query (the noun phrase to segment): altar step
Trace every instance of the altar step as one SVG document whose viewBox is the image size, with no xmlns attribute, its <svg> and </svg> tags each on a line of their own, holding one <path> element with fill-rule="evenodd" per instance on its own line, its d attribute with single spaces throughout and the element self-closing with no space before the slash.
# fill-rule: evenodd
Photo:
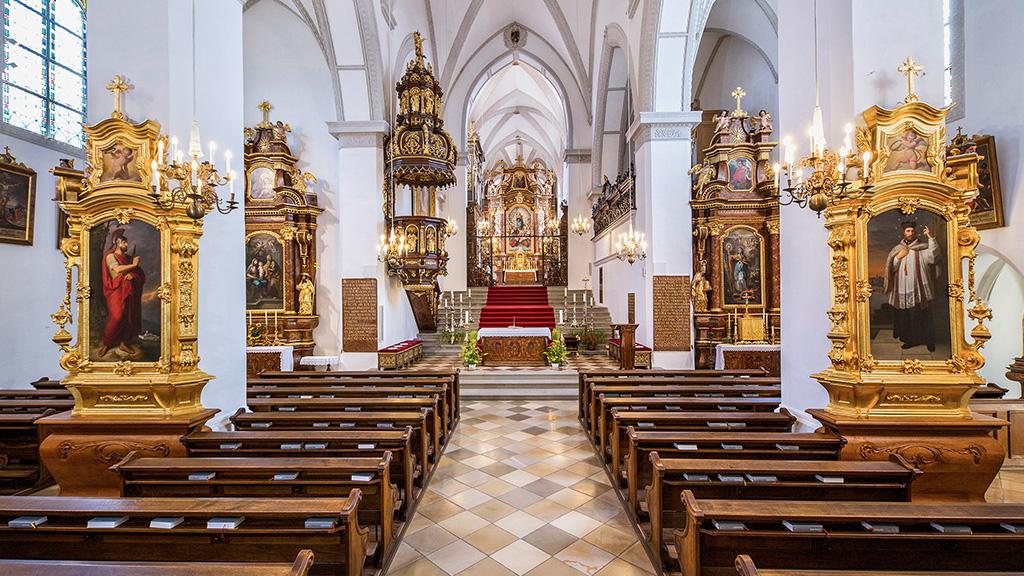
<svg viewBox="0 0 1024 576">
<path fill-rule="evenodd" d="M 479 367 L 475 369 L 463 369 L 459 375 L 462 400 L 499 399 L 533 399 L 556 400 L 575 400 L 578 396 L 578 372 L 573 369 L 527 368 L 497 368 Z"/>
</svg>

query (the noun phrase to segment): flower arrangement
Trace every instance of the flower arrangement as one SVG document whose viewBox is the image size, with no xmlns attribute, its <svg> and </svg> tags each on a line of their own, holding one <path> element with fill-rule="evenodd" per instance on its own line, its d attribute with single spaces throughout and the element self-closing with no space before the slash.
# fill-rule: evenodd
<svg viewBox="0 0 1024 576">
<path fill-rule="evenodd" d="M 473 367 L 479 364 L 484 354 L 478 343 L 477 331 L 471 331 L 465 339 L 462 345 L 461 355 L 464 363 L 469 366 Z"/>
<path fill-rule="evenodd" d="M 552 331 L 552 340 L 545 351 L 545 355 L 548 362 L 554 366 L 558 366 L 565 362 L 567 354 L 567 348 L 560 332 L 557 329 Z"/>
</svg>

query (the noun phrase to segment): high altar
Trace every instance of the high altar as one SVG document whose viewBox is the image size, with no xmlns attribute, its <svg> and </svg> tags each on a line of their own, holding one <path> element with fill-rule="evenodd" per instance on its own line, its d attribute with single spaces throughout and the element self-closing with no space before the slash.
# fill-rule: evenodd
<svg viewBox="0 0 1024 576">
<path fill-rule="evenodd" d="M 777 143 L 771 140 L 773 131 L 771 115 L 762 110 L 756 117 L 750 115 L 740 107 L 744 91 L 739 87 L 733 92 L 737 108 L 715 117 L 710 144 L 703 152 L 703 160 L 692 169 L 693 256 L 694 266 L 691 284 L 691 296 L 696 332 L 696 368 L 715 368 L 717 352 L 734 355 L 723 364 L 731 368 L 763 366 L 775 372 L 779 364 L 777 347 L 780 303 L 779 201 L 770 156 Z M 761 348 L 745 350 L 742 343 L 758 342 Z M 716 349 L 725 343 L 734 345 L 726 352 Z"/>
<path fill-rule="evenodd" d="M 914 499 L 981 500 L 1003 462 L 1004 451 L 997 437 L 1006 421 L 972 413 L 967 401 L 983 381 L 976 371 L 985 363 L 980 348 L 991 337 L 984 323 L 992 314 L 975 292 L 974 262 L 980 237 L 969 221 L 969 201 L 978 193 L 978 155 L 972 150 L 946 156 L 945 108 L 940 109 L 919 101 L 913 89 L 913 75 L 921 70 L 909 59 L 899 70 L 908 74 L 908 95 L 904 104 L 892 110 L 875 106 L 865 111 L 856 135 L 857 157 L 868 154 L 861 176 L 840 199 L 810 197 L 811 208 L 824 210 L 830 256 L 831 294 L 828 367 L 813 376 L 828 390 L 829 404 L 824 409 L 807 411 L 827 429 L 840 434 L 847 440 L 840 457 L 846 460 L 886 460 L 897 454 L 925 472 L 914 484 Z M 837 155 L 825 148 L 821 154 L 800 160 L 816 169 L 808 182 L 820 188 L 829 174 L 836 174 Z"/>
<path fill-rule="evenodd" d="M 184 160 L 167 150 L 167 139 L 153 119 L 133 125 L 121 111 L 122 94 L 131 87 L 119 76 L 107 87 L 116 94 L 112 117 L 86 127 L 86 170 L 76 170 L 69 161 L 52 170 L 57 179 L 57 200 L 68 219 L 68 235 L 61 240 L 66 272 L 66 295 L 52 318 L 59 328 L 53 339 L 61 350 L 60 365 L 68 373 L 61 383 L 74 395 L 74 410 L 36 420 L 41 437 L 40 456 L 66 496 L 119 496 L 120 477 L 108 468 L 133 450 L 144 456 L 186 456 L 180 437 L 201 426 L 218 411 L 202 407 L 200 394 L 211 377 L 199 368 L 198 253 L 204 215 L 212 210 L 231 211 L 236 205 L 233 198 L 223 207 L 215 188 L 227 183 L 209 160 Z M 77 327 L 75 336 L 66 329 L 69 324 Z"/>
<path fill-rule="evenodd" d="M 316 194 L 306 185 L 317 180 L 313 175 L 298 168 L 298 159 L 292 152 L 286 139 L 291 127 L 279 121 L 272 123 L 268 117 L 272 106 L 264 100 L 259 107 L 264 117 L 255 127 L 245 129 L 245 202 L 246 250 L 245 274 L 248 345 L 293 346 L 295 362 L 313 352 L 314 344 L 312 332 L 318 324 L 315 299 L 317 269 L 316 238 L 317 218 L 323 209 L 318 206 Z"/>
</svg>

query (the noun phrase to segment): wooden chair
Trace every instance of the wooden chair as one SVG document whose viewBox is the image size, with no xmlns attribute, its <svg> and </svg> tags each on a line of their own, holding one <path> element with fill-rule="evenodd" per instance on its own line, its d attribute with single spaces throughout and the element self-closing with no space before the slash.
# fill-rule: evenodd
<svg viewBox="0 0 1024 576">
<path fill-rule="evenodd" d="M 309 573 L 345 576 L 362 576 L 369 531 L 358 524 L 358 514 L 361 492 L 354 490 L 345 498 L 91 498 L 24 496 L 0 496 L 0 558 L 15 560 L 206 562 L 239 562 L 278 563 L 292 561 L 299 550 L 310 549 L 317 559 Z M 90 520 L 127 517 L 127 521 L 116 527 L 89 527 Z M 46 518 L 45 522 L 30 528 L 15 528 L 9 523 L 20 518 Z M 241 524 L 233 529 L 211 525 L 211 519 L 242 518 Z M 159 527 L 153 522 L 158 519 L 169 527 L 181 518 L 181 523 L 171 528 Z"/>
</svg>

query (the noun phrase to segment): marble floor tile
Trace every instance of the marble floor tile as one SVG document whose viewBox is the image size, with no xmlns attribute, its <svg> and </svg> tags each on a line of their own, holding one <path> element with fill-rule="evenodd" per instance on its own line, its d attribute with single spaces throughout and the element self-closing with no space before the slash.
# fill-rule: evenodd
<svg viewBox="0 0 1024 576">
<path fill-rule="evenodd" d="M 520 575 L 525 574 L 549 558 L 550 555 L 528 543 L 522 540 L 517 540 L 490 556 L 507 568 Z"/>
</svg>

